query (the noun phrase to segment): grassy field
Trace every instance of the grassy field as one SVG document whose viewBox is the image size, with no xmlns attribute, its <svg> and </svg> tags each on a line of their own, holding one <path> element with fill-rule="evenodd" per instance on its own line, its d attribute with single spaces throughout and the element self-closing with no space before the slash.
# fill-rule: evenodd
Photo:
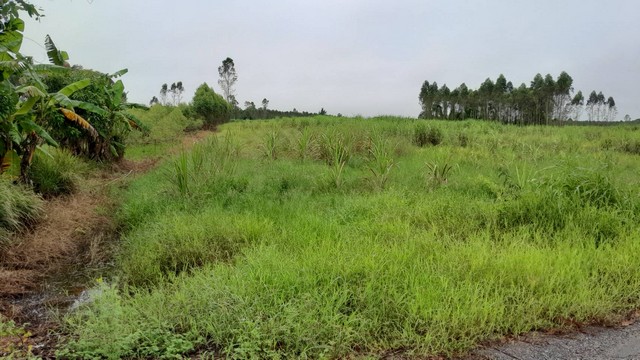
<svg viewBox="0 0 640 360">
<path fill-rule="evenodd" d="M 303 358 L 376 357 L 392 350 L 410 355 L 461 354 L 483 341 L 537 329 L 566 326 L 573 322 L 606 321 L 640 306 L 640 198 L 640 155 L 640 127 L 513 127 L 480 121 L 444 122 L 395 118 L 353 119 L 319 117 L 308 119 L 234 122 L 221 126 L 219 134 L 170 159 L 154 171 L 133 181 L 123 195 L 123 205 L 116 216 L 124 231 L 115 277 L 97 282 L 92 303 L 65 317 L 66 328 L 72 335 L 58 355 L 73 358 L 173 358 L 198 353 L 200 357 L 261 358 Z M 133 148 L 129 154 L 144 156 Z"/>
</svg>

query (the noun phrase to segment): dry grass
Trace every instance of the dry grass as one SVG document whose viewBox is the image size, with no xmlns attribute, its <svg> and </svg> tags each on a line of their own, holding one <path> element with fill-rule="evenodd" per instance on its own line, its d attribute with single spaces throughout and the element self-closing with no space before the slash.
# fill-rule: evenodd
<svg viewBox="0 0 640 360">
<path fill-rule="evenodd" d="M 92 192 L 83 191 L 74 196 L 54 199 L 46 203 L 45 208 L 46 216 L 37 228 L 31 232 L 23 234 L 21 238 L 11 247 L 7 249 L 3 261 L 0 265 L 0 296 L 19 295 L 36 290 L 40 281 L 60 267 L 64 267 L 69 262 L 75 261 L 87 234 L 93 234 L 95 228 L 103 228 L 110 222 L 109 218 L 97 212 L 98 207 L 109 202 L 105 195 Z"/>
</svg>

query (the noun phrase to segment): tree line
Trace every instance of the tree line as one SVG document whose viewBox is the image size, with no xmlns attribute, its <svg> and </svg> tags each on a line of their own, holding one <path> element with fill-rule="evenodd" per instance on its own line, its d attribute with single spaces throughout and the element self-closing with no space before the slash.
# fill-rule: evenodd
<svg viewBox="0 0 640 360">
<path fill-rule="evenodd" d="M 555 80 L 549 73 L 545 77 L 537 73 L 528 87 L 524 82 L 517 88 L 501 74 L 494 81 L 488 78 L 476 89 L 471 89 L 464 83 L 452 90 L 445 84 L 439 87 L 437 82 L 424 81 L 419 94 L 419 99 L 422 109 L 419 118 L 427 118 L 456 120 L 467 119 L 488 119 L 510 124 L 547 124 L 581 119 L 582 113 L 586 111 L 588 120 L 596 122 L 607 121 L 614 121 L 618 112 L 613 97 L 606 98 L 602 92 L 592 91 L 586 100 L 581 90 L 574 94 L 573 79 L 569 74 L 563 71 Z"/>
<path fill-rule="evenodd" d="M 238 80 L 238 76 L 233 59 L 227 57 L 218 68 L 219 77 L 218 84 L 223 92 L 219 97 L 211 87 L 205 83 L 199 87 L 190 106 L 194 106 L 199 109 L 193 113 L 198 114 L 209 122 L 217 124 L 224 122 L 223 118 L 246 119 L 268 119 L 284 117 L 303 117 L 327 114 L 323 107 L 319 113 L 308 112 L 295 109 L 288 111 L 269 109 L 269 100 L 264 98 L 258 107 L 253 101 L 245 101 L 242 109 L 236 98 L 235 85 Z M 182 96 L 184 89 L 182 82 L 178 81 L 170 85 L 166 83 L 161 86 L 159 97 L 153 96 L 149 103 L 151 106 L 158 104 L 169 106 L 176 106 L 182 104 Z M 229 104 L 229 111 L 224 110 L 227 106 L 223 104 L 218 104 L 221 100 Z"/>
</svg>

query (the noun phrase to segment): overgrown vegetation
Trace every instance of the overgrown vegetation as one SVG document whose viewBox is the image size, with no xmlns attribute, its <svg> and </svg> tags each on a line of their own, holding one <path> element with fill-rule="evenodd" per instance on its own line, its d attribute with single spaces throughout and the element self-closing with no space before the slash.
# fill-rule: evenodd
<svg viewBox="0 0 640 360">
<path fill-rule="evenodd" d="M 221 95 L 215 93 L 213 89 L 205 83 L 200 86 L 196 90 L 191 107 L 192 107 L 194 113 L 203 119 L 205 127 L 212 128 L 230 120 L 231 112 L 231 107 L 224 99 Z"/>
<path fill-rule="evenodd" d="M 57 149 L 53 148 L 47 150 L 47 153 L 43 152 L 37 153 L 30 169 L 30 179 L 32 180 L 34 190 L 45 197 L 52 197 L 71 194 L 76 191 L 83 177 L 88 171 L 88 165 L 84 162 L 63 149 Z"/>
<path fill-rule="evenodd" d="M 24 21 L 19 17 L 24 13 L 31 17 L 40 18 L 40 12 L 28 1 L 2 1 L 0 17 L 2 32 L 0 36 L 0 151 L 0 174 L 9 171 L 11 167 L 20 167 L 20 180 L 24 183 L 30 183 L 30 167 L 37 149 L 45 143 L 55 147 L 61 145 L 80 155 L 101 160 L 121 159 L 124 153 L 126 135 L 134 128 L 144 131 L 144 126 L 127 109 L 142 106 L 127 103 L 122 81 L 115 78 L 127 73 L 126 68 L 111 75 L 83 70 L 79 67 L 70 67 L 68 54 L 58 49 L 50 37 L 46 36 L 45 43 L 50 65 L 34 65 L 32 59 L 20 52 L 23 39 Z"/>
<path fill-rule="evenodd" d="M 42 202 L 41 198 L 28 189 L 22 186 L 13 184 L 8 180 L 0 177 L 0 255 L 9 242 L 11 234 L 17 232 L 24 230 L 35 224 L 42 214 Z"/>
<path fill-rule="evenodd" d="M 92 302 L 66 317 L 66 329 L 71 335 L 57 355 L 67 358 L 153 358 L 187 356 L 245 358 L 315 358 L 378 355 L 391 350 L 417 356 L 462 353 L 484 340 L 577 322 L 606 321 L 640 306 L 640 258 L 633 255 L 640 252 L 638 156 L 590 140 L 594 135 L 621 144 L 628 134 L 626 127 L 512 127 L 486 122 L 411 121 L 386 117 L 369 120 L 317 118 L 238 122 L 221 125 L 217 138 L 178 155 L 153 172 L 134 181 L 124 194 L 125 201 L 117 216 L 125 233 L 112 282 L 97 283 Z M 428 124 L 439 132 L 438 146 L 421 147 L 415 136 Z M 265 160 L 265 149 L 278 149 Z"/>
</svg>

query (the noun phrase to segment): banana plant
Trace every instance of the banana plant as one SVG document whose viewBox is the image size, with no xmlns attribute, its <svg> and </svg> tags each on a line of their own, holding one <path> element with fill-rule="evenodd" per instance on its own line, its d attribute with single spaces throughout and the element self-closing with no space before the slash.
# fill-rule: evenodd
<svg viewBox="0 0 640 360">
<path fill-rule="evenodd" d="M 83 80 L 73 83 L 54 93 L 48 93 L 47 88 L 38 75 L 38 67 L 34 66 L 29 58 L 23 56 L 20 51 L 23 38 L 24 22 L 16 16 L 17 10 L 2 23 L 3 30 L 0 34 L 0 96 L 0 131 L 0 173 L 4 172 L 18 158 L 20 163 L 20 177 L 23 182 L 28 182 L 28 172 L 36 148 L 44 142 L 57 147 L 56 142 L 45 129 L 46 121 L 51 112 L 61 111 L 65 118 L 85 129 L 91 137 L 98 137 L 97 132 L 88 122 L 74 111 L 75 107 L 101 114 L 106 114 L 104 110 L 92 104 L 70 99 L 72 94 L 90 85 L 90 80 Z M 49 57 L 53 59 L 53 65 L 45 67 L 50 70 L 54 70 L 64 64 L 68 56 L 65 52 L 58 51 L 50 37 L 45 40 Z M 27 85 L 16 86 L 10 80 L 12 76 L 20 76 L 27 80 Z"/>
<path fill-rule="evenodd" d="M 111 141 L 109 145 L 111 153 L 119 159 L 124 155 L 124 150 L 125 146 L 123 142 L 124 135 L 133 130 L 137 130 L 147 134 L 149 130 L 137 117 L 128 111 L 135 108 L 144 109 L 149 109 L 144 105 L 127 102 L 124 84 L 121 80 L 113 81 L 114 79 L 127 73 L 128 69 L 123 69 L 115 73 L 106 75 L 109 79 L 104 89 L 106 95 L 105 109 L 106 107 L 107 117 L 112 124 L 112 129 L 113 133 L 108 136 Z"/>
<path fill-rule="evenodd" d="M 18 87 L 16 91 L 23 100 L 19 103 L 16 111 L 8 122 L 11 127 L 12 141 L 15 148 L 19 149 L 20 161 L 20 176 L 22 181 L 28 182 L 28 172 L 36 148 L 44 143 L 55 146 L 59 145 L 45 130 L 47 120 L 53 112 L 60 112 L 67 120 L 76 124 L 87 132 L 90 137 L 97 138 L 98 134 L 91 124 L 75 112 L 75 108 L 79 108 L 102 115 L 106 114 L 105 110 L 90 103 L 70 99 L 69 96 L 91 84 L 89 80 L 85 79 L 73 83 L 54 93 L 47 93 L 45 88 L 40 87 L 37 83 Z"/>
</svg>

